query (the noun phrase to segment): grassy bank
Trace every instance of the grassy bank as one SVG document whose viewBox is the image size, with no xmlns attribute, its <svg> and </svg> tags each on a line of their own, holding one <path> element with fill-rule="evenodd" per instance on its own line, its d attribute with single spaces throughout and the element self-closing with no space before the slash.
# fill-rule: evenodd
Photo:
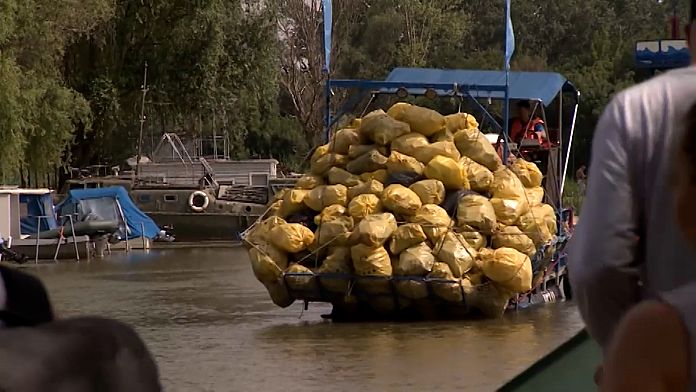
<svg viewBox="0 0 696 392">
<path fill-rule="evenodd" d="M 567 178 L 565 184 L 563 198 L 563 203 L 564 207 L 569 208 L 573 208 L 576 215 L 580 215 L 580 213 L 584 196 L 581 191 L 579 184 L 575 180 L 571 178 Z"/>
</svg>

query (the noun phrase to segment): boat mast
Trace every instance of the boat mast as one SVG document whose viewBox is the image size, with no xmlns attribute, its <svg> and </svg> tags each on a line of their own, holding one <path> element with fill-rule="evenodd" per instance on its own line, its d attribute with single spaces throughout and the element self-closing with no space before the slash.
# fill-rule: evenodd
<svg viewBox="0 0 696 392">
<path fill-rule="evenodd" d="M 144 67 L 144 73 L 143 84 L 141 85 L 142 97 L 140 117 L 140 126 L 138 144 L 136 162 L 135 176 L 137 177 L 139 173 L 139 169 L 141 158 L 142 153 L 142 149 L 143 135 L 144 125 L 146 118 L 144 110 L 145 110 L 146 95 L 148 91 L 147 80 L 147 76 L 148 64 L 149 63 L 145 62 Z"/>
</svg>

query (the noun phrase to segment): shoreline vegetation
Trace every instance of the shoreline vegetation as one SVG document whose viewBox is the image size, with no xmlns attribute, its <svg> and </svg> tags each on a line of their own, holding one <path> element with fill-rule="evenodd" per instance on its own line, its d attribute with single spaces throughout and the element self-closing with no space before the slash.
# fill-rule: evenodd
<svg viewBox="0 0 696 392">
<path fill-rule="evenodd" d="M 56 186 L 68 174 L 68 168 L 100 164 L 115 165 L 136 154 L 139 127 L 144 67 L 148 65 L 143 151 L 147 156 L 163 132 L 176 132 L 188 136 L 223 136 L 231 147 L 231 158 L 276 158 L 288 169 L 300 171 L 309 150 L 321 140 L 324 113 L 322 59 L 322 14 L 319 0 L 209 0 L 198 2 L 183 0 L 5 0 L 0 7 L 0 183 L 30 186 Z M 533 2 L 516 2 L 511 11 L 517 40 L 512 70 L 562 72 L 583 94 L 578 116 L 573 167 L 586 162 L 596 120 L 612 93 L 645 77 L 632 69 L 635 41 L 663 37 L 671 7 L 652 0 L 557 0 L 541 6 Z M 333 78 L 383 79 L 395 66 L 499 70 L 503 62 L 502 46 L 504 31 L 502 1 L 478 0 L 334 0 Z M 450 113 L 459 109 L 454 102 L 430 102 L 435 109 Z M 335 91 L 336 110 L 347 97 L 348 92 Z M 687 0 L 680 0 L 680 15 L 686 15 Z"/>
</svg>

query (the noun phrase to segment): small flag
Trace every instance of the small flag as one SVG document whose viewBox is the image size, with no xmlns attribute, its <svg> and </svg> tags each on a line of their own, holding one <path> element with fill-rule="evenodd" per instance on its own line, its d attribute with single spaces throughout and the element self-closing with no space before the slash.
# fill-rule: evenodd
<svg viewBox="0 0 696 392">
<path fill-rule="evenodd" d="M 508 70 L 510 69 L 510 62 L 515 50 L 515 40 L 513 27 L 511 17 L 511 10 L 510 12 L 511 4 L 511 0 L 506 0 L 506 32 L 505 55 L 505 69 Z"/>
<path fill-rule="evenodd" d="M 322 0 L 322 4 L 324 21 L 324 49 L 325 55 L 323 72 L 329 73 L 330 69 L 330 64 L 332 33 L 332 0 Z"/>
</svg>

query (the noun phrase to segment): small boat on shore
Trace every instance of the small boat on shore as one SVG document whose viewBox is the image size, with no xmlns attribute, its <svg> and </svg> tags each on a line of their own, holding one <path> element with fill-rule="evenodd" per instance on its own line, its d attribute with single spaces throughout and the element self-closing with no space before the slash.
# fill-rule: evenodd
<svg viewBox="0 0 696 392">
<path fill-rule="evenodd" d="M 72 259 L 91 258 L 93 251 L 93 245 L 92 238 L 109 234 L 98 234 L 106 230 L 106 225 L 95 231 L 90 231 L 87 227 L 83 227 L 76 231 L 78 227 L 72 224 L 68 226 L 60 225 L 55 214 L 52 198 L 52 192 L 48 189 L 26 189 L 15 187 L 1 187 L 0 192 L 0 234 L 3 238 L 7 247 L 16 254 L 24 255 L 28 259 L 38 260 L 43 259 Z M 67 217 L 70 222 L 72 217 Z M 46 236 L 42 237 L 43 232 Z"/>
</svg>

